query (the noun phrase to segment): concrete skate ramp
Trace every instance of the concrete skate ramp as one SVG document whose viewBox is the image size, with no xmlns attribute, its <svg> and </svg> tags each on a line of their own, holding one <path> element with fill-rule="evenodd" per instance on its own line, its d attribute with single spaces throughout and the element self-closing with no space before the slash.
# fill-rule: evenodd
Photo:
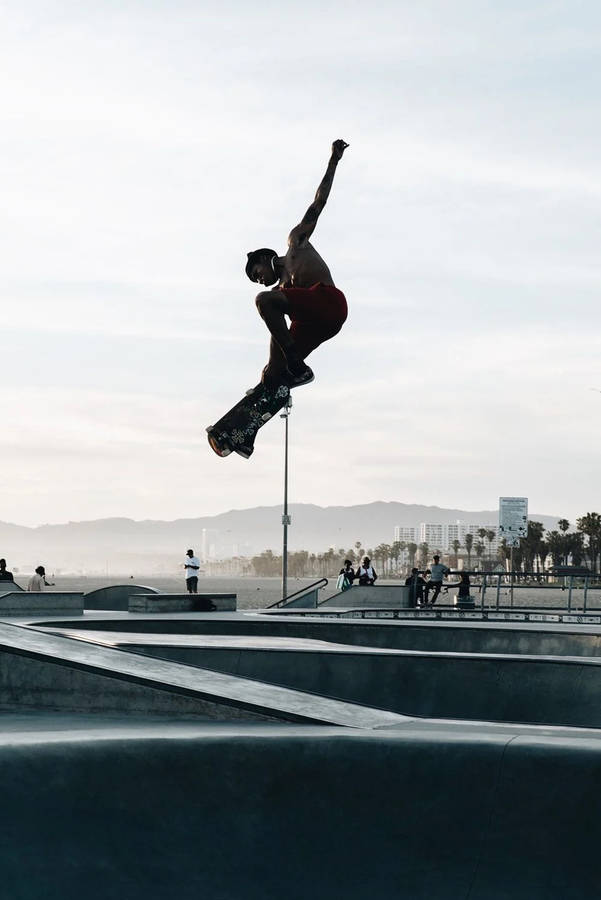
<svg viewBox="0 0 601 900">
<path fill-rule="evenodd" d="M 307 638 L 360 646 L 441 652 L 452 650 L 467 653 L 499 653 L 562 656 L 601 656 L 601 626 L 534 623 L 450 622 L 438 621 L 417 623 L 390 619 L 377 621 L 324 619 L 306 617 L 247 614 L 214 616 L 182 619 L 156 618 L 115 619 L 80 621 L 67 619 L 45 623 L 55 628 L 99 629 L 123 632 L 127 631 L 169 634 L 206 634 L 272 636 Z"/>
<path fill-rule="evenodd" d="M 255 681 L 107 647 L 0 623 L 0 708 L 15 710 L 27 708 L 95 711 L 112 710 L 195 715 L 200 718 L 222 721 L 234 720 L 291 721 L 341 725 L 358 728 L 374 728 L 394 725 L 405 720 L 396 714 L 341 702 Z"/>
<path fill-rule="evenodd" d="M 427 653 L 361 648 L 300 639 L 231 637 L 193 638 L 188 636 L 171 639 L 156 635 L 153 640 L 123 634 L 112 636 L 119 646 L 161 658 L 198 666 L 341 700 L 396 712 L 408 716 L 564 725 L 601 728 L 601 660 L 579 658 Z"/>
<path fill-rule="evenodd" d="M 121 585 L 112 585 L 96 589 L 88 592 L 84 594 L 84 608 L 87 610 L 118 610 L 127 611 L 128 607 L 129 597 L 140 594 L 156 594 L 158 591 L 150 587 L 130 583 Z"/>
<path fill-rule="evenodd" d="M 12 900 L 135 900 L 263 900 L 267 898 L 377 900 L 577 900 L 599 896 L 598 850 L 601 840 L 601 743 L 586 733 L 441 726 L 411 726 L 372 734 L 297 726 L 196 726 L 132 730 L 126 723 L 105 733 L 58 730 L 48 734 L 33 729 L 0 736 L 0 782 L 4 827 L 0 849 L 3 895 Z"/>
</svg>

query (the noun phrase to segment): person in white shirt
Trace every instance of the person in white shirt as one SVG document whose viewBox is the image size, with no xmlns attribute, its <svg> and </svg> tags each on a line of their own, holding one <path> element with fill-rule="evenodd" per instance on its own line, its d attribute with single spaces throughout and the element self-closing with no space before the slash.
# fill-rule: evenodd
<svg viewBox="0 0 601 900">
<path fill-rule="evenodd" d="M 42 566 L 38 566 L 35 570 L 35 574 L 30 579 L 28 583 L 27 591 L 34 592 L 43 592 L 46 586 L 54 586 L 54 583 L 47 582 L 45 576 L 45 568 Z"/>
<path fill-rule="evenodd" d="M 198 580 L 198 575 L 200 567 L 200 561 L 194 554 L 193 549 L 187 549 L 187 557 L 183 565 L 186 573 L 186 587 L 189 594 L 197 594 Z"/>
<path fill-rule="evenodd" d="M 370 561 L 369 557 L 365 556 L 362 563 L 357 570 L 356 575 L 359 581 L 359 586 L 373 586 L 378 576 Z"/>
<path fill-rule="evenodd" d="M 428 605 L 429 592 L 434 591 L 431 603 L 433 606 L 438 597 L 442 588 L 443 578 L 452 571 L 445 565 L 440 563 L 440 557 L 436 554 L 433 558 L 433 563 L 429 570 L 430 578 L 426 584 L 425 591 L 425 604 Z"/>
</svg>

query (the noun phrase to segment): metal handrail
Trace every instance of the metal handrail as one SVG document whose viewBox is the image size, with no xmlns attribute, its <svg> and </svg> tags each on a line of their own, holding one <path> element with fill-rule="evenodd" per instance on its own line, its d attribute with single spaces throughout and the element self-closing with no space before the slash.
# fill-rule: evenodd
<svg viewBox="0 0 601 900">
<path fill-rule="evenodd" d="M 329 582 L 327 578 L 323 577 L 315 582 L 298 590 L 295 592 L 267 606 L 266 609 L 277 608 L 285 605 L 289 601 L 294 598 L 316 588 L 319 589 L 326 586 Z"/>
</svg>

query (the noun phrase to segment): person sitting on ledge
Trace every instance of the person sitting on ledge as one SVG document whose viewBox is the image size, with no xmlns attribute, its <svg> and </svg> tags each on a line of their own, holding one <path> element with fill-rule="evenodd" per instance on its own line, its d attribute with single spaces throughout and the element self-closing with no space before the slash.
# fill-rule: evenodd
<svg viewBox="0 0 601 900">
<path fill-rule="evenodd" d="M 409 605 L 414 608 L 423 605 L 424 593 L 424 588 L 426 585 L 426 581 L 419 573 L 418 568 L 413 567 L 411 571 L 411 575 L 406 578 L 405 583 L 410 588 L 409 595 Z"/>
<path fill-rule="evenodd" d="M 468 572 L 462 572 L 460 578 L 457 596 L 457 604 L 459 608 L 468 609 L 474 609 L 475 605 L 474 601 L 470 594 L 471 585 Z"/>
<path fill-rule="evenodd" d="M 444 577 L 449 574 L 451 570 L 445 565 L 440 563 L 440 555 L 433 555 L 433 563 L 426 574 L 430 574 L 430 579 L 426 582 L 425 593 L 425 606 L 434 605 L 441 591 Z M 430 591 L 434 592 L 431 600 L 429 604 L 429 596 Z"/>
</svg>

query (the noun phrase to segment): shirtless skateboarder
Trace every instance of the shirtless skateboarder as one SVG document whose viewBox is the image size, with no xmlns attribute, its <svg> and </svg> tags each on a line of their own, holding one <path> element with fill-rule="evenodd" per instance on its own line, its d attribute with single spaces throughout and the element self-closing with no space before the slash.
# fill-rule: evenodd
<svg viewBox="0 0 601 900">
<path fill-rule="evenodd" d="M 307 384 L 314 379 L 314 374 L 304 360 L 318 346 L 338 333 L 347 318 L 347 304 L 343 293 L 335 286 L 328 266 L 309 241 L 328 198 L 337 166 L 348 144 L 340 138 L 333 143 L 331 157 L 314 199 L 301 221 L 289 234 L 287 254 L 279 257 L 273 249 L 262 248 L 247 254 L 246 273 L 252 281 L 266 286 L 278 284 L 269 291 L 261 291 L 256 298 L 257 308 L 271 334 L 269 362 L 264 369 L 262 379 L 266 385 L 276 385 L 284 380 L 291 387 Z M 286 325 L 285 315 L 290 318 L 290 327 Z"/>
<path fill-rule="evenodd" d="M 271 334 L 270 357 L 259 384 L 246 392 L 245 396 L 214 424 L 207 427 L 208 443 L 218 456 L 224 457 L 234 452 L 247 459 L 253 454 L 256 434 L 261 427 L 289 402 L 290 389 L 308 383 L 314 379 L 313 373 L 304 360 L 316 347 L 336 334 L 341 328 L 347 316 L 347 305 L 344 295 L 335 287 L 329 268 L 309 241 L 329 195 L 337 165 L 348 145 L 341 139 L 332 144 L 332 153 L 326 172 L 313 201 L 301 222 L 289 234 L 287 255 L 279 257 L 273 249 L 263 248 L 248 254 L 246 273 L 251 280 L 266 286 L 278 283 L 272 290 L 259 293 L 256 299 L 257 307 Z M 286 315 L 290 320 L 290 328 L 286 323 Z"/>
</svg>

